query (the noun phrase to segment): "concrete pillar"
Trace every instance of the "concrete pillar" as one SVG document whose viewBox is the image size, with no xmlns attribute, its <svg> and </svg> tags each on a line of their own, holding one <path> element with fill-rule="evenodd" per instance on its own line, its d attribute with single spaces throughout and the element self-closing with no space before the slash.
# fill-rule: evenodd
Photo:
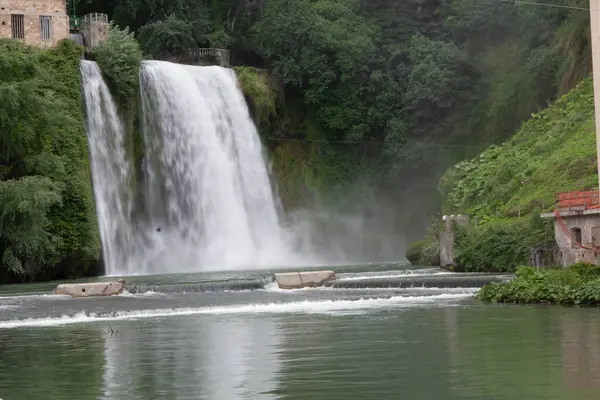
<svg viewBox="0 0 600 400">
<path fill-rule="evenodd" d="M 440 233 L 440 267 L 450 267 L 454 266 L 453 256 L 454 238 L 454 232 L 445 231 Z"/>
<path fill-rule="evenodd" d="M 454 234 L 454 224 L 465 227 L 469 224 L 469 217 L 466 215 L 461 214 L 457 215 L 444 215 L 442 219 L 444 223 L 444 229 L 440 234 L 439 241 L 440 239 L 440 266 L 444 268 L 447 267 L 451 267 L 455 266 L 453 258 L 454 242 L 455 237 Z"/>
</svg>

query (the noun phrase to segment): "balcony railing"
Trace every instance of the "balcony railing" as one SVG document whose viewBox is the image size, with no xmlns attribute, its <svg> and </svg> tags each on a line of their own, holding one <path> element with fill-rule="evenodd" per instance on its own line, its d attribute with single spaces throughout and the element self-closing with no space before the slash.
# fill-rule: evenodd
<svg viewBox="0 0 600 400">
<path fill-rule="evenodd" d="M 214 48 L 198 48 L 196 49 L 188 49 L 182 56 L 178 57 L 181 58 L 183 62 L 190 62 L 195 63 L 207 57 L 211 57 L 215 59 L 221 66 L 228 67 L 230 63 L 230 52 L 229 50 Z"/>
<path fill-rule="evenodd" d="M 70 16 L 69 19 L 69 28 L 71 32 L 77 32 L 80 30 L 81 26 L 82 19 L 80 17 Z"/>
<path fill-rule="evenodd" d="M 84 22 L 87 26 L 88 25 L 94 22 L 103 23 L 109 24 L 108 23 L 108 16 L 107 14 L 99 13 L 89 13 L 91 14 L 86 14 L 84 17 Z"/>
</svg>

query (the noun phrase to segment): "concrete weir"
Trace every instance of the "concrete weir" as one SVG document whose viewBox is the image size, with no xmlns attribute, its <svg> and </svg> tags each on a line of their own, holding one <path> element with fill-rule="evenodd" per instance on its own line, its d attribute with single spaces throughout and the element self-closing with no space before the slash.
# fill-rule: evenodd
<svg viewBox="0 0 600 400">
<path fill-rule="evenodd" d="M 280 289 L 296 289 L 300 288 L 321 286 L 325 283 L 336 279 L 335 271 L 325 270 L 327 271 L 310 271 L 300 272 L 278 273 L 274 274 L 274 278 Z"/>
<path fill-rule="evenodd" d="M 64 284 L 58 285 L 54 292 L 58 295 L 69 295 L 73 297 L 83 297 L 106 296 L 116 295 L 122 293 L 125 287 L 125 281 L 121 279 L 120 280 L 111 282 L 95 282 L 72 284 Z"/>
<path fill-rule="evenodd" d="M 428 288 L 441 288 L 480 287 L 490 282 L 500 282 L 513 279 L 514 275 L 489 274 L 481 273 L 468 273 L 421 275 L 400 275 L 391 277 L 373 278 L 347 279 L 336 277 L 336 273 L 330 269 L 319 271 L 305 271 L 277 273 L 251 279 L 232 279 L 208 281 L 171 283 L 126 283 L 122 278 L 117 281 L 79 283 L 58 285 L 55 290 L 55 294 L 68 295 L 75 297 L 89 297 L 118 295 L 125 291 L 134 294 L 139 294 L 151 292 L 162 293 L 192 293 L 255 290 L 262 290 L 269 284 L 275 281 L 280 289 L 299 289 L 307 287 L 328 287 L 344 289 L 395 288 L 423 287 Z"/>
<path fill-rule="evenodd" d="M 231 291 L 254 290 L 263 289 L 267 283 L 272 282 L 272 280 L 254 279 L 246 280 L 232 280 L 205 282 L 199 282 L 164 284 L 128 284 L 125 289 L 132 294 L 138 294 L 150 292 L 161 293 L 192 293 L 215 292 Z"/>
<path fill-rule="evenodd" d="M 501 282 L 513 279 L 514 275 L 501 275 L 479 274 L 468 275 L 466 274 L 459 274 L 455 275 L 433 276 L 418 276 L 414 277 L 406 276 L 392 278 L 372 279 L 350 280 L 338 280 L 324 283 L 324 286 L 338 288 L 406 288 L 419 287 L 442 288 L 481 287 L 490 282 Z"/>
</svg>

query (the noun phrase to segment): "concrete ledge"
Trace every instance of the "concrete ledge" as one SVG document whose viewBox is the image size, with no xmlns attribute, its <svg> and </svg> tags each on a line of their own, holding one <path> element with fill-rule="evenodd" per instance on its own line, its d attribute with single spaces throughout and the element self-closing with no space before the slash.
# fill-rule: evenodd
<svg viewBox="0 0 600 400">
<path fill-rule="evenodd" d="M 274 278 L 280 288 L 285 289 L 296 289 L 306 287 L 313 287 L 320 286 L 329 281 L 335 280 L 335 271 L 325 270 L 327 271 L 311 271 L 301 272 L 279 273 L 274 274 Z"/>
<path fill-rule="evenodd" d="M 559 210 L 559 213 L 562 218 L 569 217 L 575 217 L 591 215 L 596 215 L 600 214 L 600 207 L 595 209 L 570 210 Z M 540 214 L 541 218 L 556 218 L 554 212 L 549 213 L 544 213 Z"/>
<path fill-rule="evenodd" d="M 108 296 L 121 294 L 125 286 L 125 281 L 121 279 L 119 281 L 113 282 L 95 282 L 75 284 L 62 284 L 57 286 L 55 293 L 61 295 L 69 295 L 73 297 L 81 297 Z"/>
</svg>

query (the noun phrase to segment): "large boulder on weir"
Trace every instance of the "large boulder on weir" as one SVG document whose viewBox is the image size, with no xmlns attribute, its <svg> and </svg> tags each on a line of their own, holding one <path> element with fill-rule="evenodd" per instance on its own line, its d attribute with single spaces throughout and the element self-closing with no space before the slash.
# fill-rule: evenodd
<svg viewBox="0 0 600 400">
<path fill-rule="evenodd" d="M 73 297 L 111 296 L 122 293 L 125 287 L 125 282 L 122 278 L 117 281 L 107 282 L 96 282 L 72 284 L 62 284 L 57 286 L 55 293 L 61 295 L 69 295 Z"/>
<path fill-rule="evenodd" d="M 285 289 L 296 289 L 306 287 L 314 287 L 319 286 L 328 281 L 335 280 L 335 271 L 325 270 L 327 271 L 312 271 L 300 272 L 278 273 L 274 274 L 274 278 L 280 288 Z"/>
</svg>

